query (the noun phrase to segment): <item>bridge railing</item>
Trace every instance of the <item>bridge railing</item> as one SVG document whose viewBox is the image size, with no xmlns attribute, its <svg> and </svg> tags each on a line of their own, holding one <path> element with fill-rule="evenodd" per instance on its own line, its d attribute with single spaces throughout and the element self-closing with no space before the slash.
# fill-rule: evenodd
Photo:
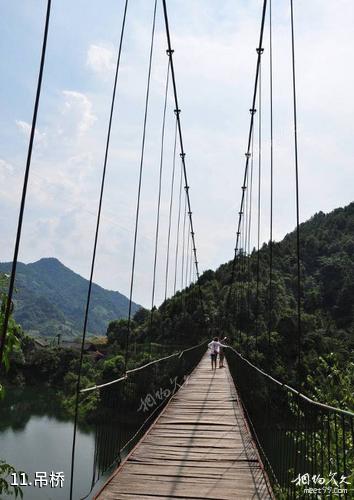
<svg viewBox="0 0 354 500">
<path fill-rule="evenodd" d="M 95 444 L 91 490 L 102 475 L 120 463 L 146 431 L 172 396 L 185 381 L 191 372 L 199 362 L 207 347 L 207 342 L 200 344 L 127 371 L 125 375 L 107 383 L 81 390 L 80 397 L 80 407 L 85 409 L 85 414 L 91 408 L 90 420 L 95 422 Z"/>
<path fill-rule="evenodd" d="M 234 349 L 227 349 L 227 358 L 230 370 L 237 389 L 252 433 L 265 468 L 277 497 L 287 499 L 320 498 L 354 498 L 354 413 L 329 406 L 312 400 L 291 387 L 278 381 L 248 361 Z"/>
</svg>

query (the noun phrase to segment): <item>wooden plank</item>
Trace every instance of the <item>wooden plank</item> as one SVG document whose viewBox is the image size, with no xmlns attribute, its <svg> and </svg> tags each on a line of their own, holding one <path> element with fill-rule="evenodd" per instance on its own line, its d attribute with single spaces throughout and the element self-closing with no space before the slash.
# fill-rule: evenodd
<svg viewBox="0 0 354 500">
<path fill-rule="evenodd" d="M 246 424 L 242 409 L 227 366 L 212 373 L 209 360 L 206 355 L 184 385 L 173 397 L 151 429 L 142 439 L 96 497 L 100 500 L 148 500 L 169 498 L 195 500 L 210 499 L 219 500 L 274 499 L 256 449 Z"/>
</svg>

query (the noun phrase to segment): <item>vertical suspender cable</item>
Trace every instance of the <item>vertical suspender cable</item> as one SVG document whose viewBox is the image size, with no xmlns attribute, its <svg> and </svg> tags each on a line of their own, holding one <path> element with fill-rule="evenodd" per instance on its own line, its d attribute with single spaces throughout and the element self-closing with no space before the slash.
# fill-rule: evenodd
<svg viewBox="0 0 354 500">
<path fill-rule="evenodd" d="M 243 275 L 244 273 L 244 303 L 245 315 L 244 313 L 245 321 L 245 331 L 247 340 L 246 343 L 246 351 L 249 346 L 249 332 L 248 315 L 247 317 L 248 309 L 248 290 L 249 286 L 248 281 L 247 267 L 248 263 L 247 249 L 248 245 L 248 214 L 249 192 L 248 186 L 249 178 L 249 170 L 248 168 L 246 179 L 246 197 L 245 202 L 244 225 L 244 270 Z"/>
<path fill-rule="evenodd" d="M 190 255 L 189 274 L 189 283 L 190 285 L 193 281 L 193 254 L 192 245 L 192 241 L 191 239 L 190 244 L 191 248 Z"/>
<path fill-rule="evenodd" d="M 301 285 L 300 262 L 300 227 L 299 204 L 299 186 L 298 163 L 298 148 L 297 125 L 297 114 L 296 91 L 295 53 L 294 26 L 294 17 L 293 0 L 290 0 L 291 12 L 291 32 L 292 54 L 292 71 L 293 93 L 293 111 L 294 133 L 294 143 L 295 165 L 296 191 L 296 242 L 297 264 L 297 305 L 298 339 L 298 381 L 299 387 L 301 380 L 301 365 L 302 361 L 301 356 L 301 345 L 302 341 L 301 336 Z"/>
<path fill-rule="evenodd" d="M 254 133 L 252 132 L 251 154 L 251 167 L 250 172 L 249 201 L 249 205 L 248 238 L 248 253 L 250 256 L 251 250 L 251 243 L 252 211 L 252 201 L 253 185 L 253 181 L 254 159 Z"/>
<path fill-rule="evenodd" d="M 176 293 L 177 283 L 178 258 L 179 248 L 180 223 L 181 214 L 182 196 L 183 174 L 183 170 L 182 161 L 181 164 L 180 178 L 179 191 L 179 198 L 178 209 L 177 230 L 176 242 L 175 259 L 175 263 L 174 284 L 174 294 Z"/>
<path fill-rule="evenodd" d="M 72 446 L 71 465 L 70 494 L 70 500 L 72 500 L 73 496 L 74 465 L 75 461 L 75 450 L 78 416 L 79 394 L 80 388 L 84 346 L 87 328 L 93 279 L 98 239 L 101 214 L 104 190 L 107 166 L 108 155 L 113 117 L 116 93 L 120 63 L 125 26 L 128 3 L 128 0 L 126 0 L 124 10 L 119 45 L 116 65 L 116 69 L 114 82 L 107 135 L 102 175 L 98 208 L 94 241 L 88 289 L 86 303 L 80 355 L 79 368 L 76 388 L 75 411 L 73 438 Z"/>
<path fill-rule="evenodd" d="M 270 67 L 270 227 L 269 250 L 269 310 L 268 333 L 268 346 L 269 358 L 270 356 L 270 346 L 272 326 L 273 300 L 273 292 L 272 288 L 273 282 L 273 66 L 272 43 L 272 1 L 269 0 L 269 32 L 270 48 L 269 46 L 270 53 L 269 57 Z"/>
<path fill-rule="evenodd" d="M 188 284 L 189 267 L 190 257 L 190 231 L 188 227 L 187 232 L 188 235 L 187 240 L 187 245 L 186 266 L 185 275 L 184 288 L 187 288 Z"/>
<path fill-rule="evenodd" d="M 187 197 L 185 194 L 184 207 L 183 230 L 182 231 L 182 246 L 181 267 L 181 290 L 183 290 L 184 280 L 184 275 L 185 255 L 185 239 L 186 227 L 187 207 Z"/>
<path fill-rule="evenodd" d="M 171 42 L 168 18 L 166 0 L 162 0 L 165 24 L 166 35 L 168 48 L 168 54 L 170 58 L 171 66 L 171 73 L 175 104 L 175 108 L 177 111 L 177 119 L 178 131 L 182 163 L 187 201 L 187 206 L 190 225 L 190 229 L 193 245 L 194 262 L 196 270 L 196 275 L 198 283 L 199 296 L 202 313 L 203 323 L 205 320 L 205 312 L 202 291 L 199 279 L 200 276 L 199 271 L 199 266 L 195 241 L 195 236 L 189 192 L 189 188 L 185 158 L 185 153 L 184 149 L 182 131 L 178 101 L 177 90 L 173 59 L 173 51 L 171 46 Z"/>
<path fill-rule="evenodd" d="M 244 171 L 243 186 L 245 185 L 247 171 L 249 166 L 249 163 L 252 133 L 254 125 L 254 113 L 257 95 L 259 73 L 261 61 L 261 56 L 263 49 L 262 49 L 266 10 L 267 4 L 267 0 L 264 0 L 263 3 L 261 25 L 260 30 L 259 43 L 257 51 L 258 56 L 257 59 L 256 70 L 253 94 L 251 112 L 251 117 L 249 129 L 248 138 L 246 157 L 246 162 Z M 233 283 L 235 275 L 236 267 L 236 263 L 238 255 L 238 251 L 240 240 L 240 233 L 242 213 L 244 204 L 244 191 L 242 186 L 242 191 L 239 215 L 236 236 L 236 244 L 234 250 L 234 256 L 232 264 L 231 279 L 231 283 Z M 231 285 L 228 292 L 231 293 Z"/>
<path fill-rule="evenodd" d="M 147 82 L 145 101 L 143 128 L 139 173 L 138 188 L 136 208 L 135 224 L 132 262 L 129 299 L 128 324 L 125 346 L 125 371 L 127 367 L 128 355 L 128 350 L 130 337 L 131 323 L 132 303 L 135 271 L 136 253 L 138 230 L 140 211 L 140 204 L 142 181 L 145 148 L 146 130 L 148 109 L 150 89 L 152 61 L 154 42 L 156 20 L 157 0 L 155 0 L 154 6 L 151 38 L 150 47 L 149 62 Z"/>
<path fill-rule="evenodd" d="M 252 132 L 251 151 L 251 166 L 249 175 L 248 188 L 248 206 L 249 204 L 248 213 L 248 225 L 246 229 L 248 235 L 247 248 L 247 252 L 248 256 L 247 261 L 247 273 L 248 277 L 247 298 L 247 312 L 248 332 L 248 336 L 250 331 L 250 316 L 251 304 L 250 306 L 251 298 L 252 277 L 251 268 L 250 241 L 251 239 L 251 229 L 252 207 L 252 190 L 253 178 L 254 156 L 254 135 Z"/>
<path fill-rule="evenodd" d="M 184 286 L 184 277 L 185 255 L 185 242 L 186 238 L 185 237 L 186 224 L 187 206 L 187 197 L 185 193 L 184 212 L 183 226 L 182 239 L 182 253 L 181 260 L 182 258 L 181 267 L 181 307 L 184 315 L 185 313 L 185 296 L 183 288 Z"/>
<path fill-rule="evenodd" d="M 165 282 L 165 290 L 164 299 L 167 300 L 168 286 L 169 267 L 170 249 L 171 234 L 172 214 L 173 206 L 174 184 L 175 178 L 176 156 L 177 132 L 177 121 L 176 119 L 175 126 L 174 142 L 173 155 L 172 176 L 171 180 L 170 201 L 169 206 L 168 229 L 167 247 L 166 256 Z"/>
<path fill-rule="evenodd" d="M 154 258 L 153 273 L 152 294 L 151 307 L 150 322 L 152 327 L 153 311 L 155 299 L 156 277 L 156 273 L 158 250 L 159 229 L 160 223 L 161 192 L 162 188 L 162 183 L 164 147 L 166 117 L 167 102 L 169 83 L 170 65 L 170 61 L 168 61 L 165 89 L 165 91 L 162 128 L 161 137 L 160 163 L 159 174 L 158 201 L 157 206 L 156 229 L 155 232 L 155 245 Z"/>
<path fill-rule="evenodd" d="M 9 320 L 12 308 L 12 299 L 14 291 L 15 280 L 19 249 L 22 231 L 23 218 L 24 214 L 31 163 L 32 153 L 35 134 L 38 111 L 42 84 L 43 73 L 45 61 L 51 6 L 51 0 L 48 0 L 47 5 L 46 16 L 43 39 L 40 64 L 35 101 L 33 114 L 31 128 L 24 178 L 17 229 L 11 273 L 9 283 L 9 287 L 7 296 L 1 335 L 0 350 L 0 367 L 2 366 Z"/>
<path fill-rule="evenodd" d="M 183 284 L 182 285 L 183 305 L 184 315 L 186 312 L 186 299 L 187 289 L 186 291 L 187 285 L 188 266 L 189 262 L 189 254 L 190 236 L 190 232 L 187 224 L 186 228 L 187 236 L 187 240 L 185 246 L 185 251 L 184 266 L 185 270 L 182 276 L 182 280 Z"/>
<path fill-rule="evenodd" d="M 261 181 L 262 143 L 262 104 L 261 85 L 262 81 L 261 74 L 261 65 L 260 63 L 259 74 L 259 108 L 258 117 L 259 121 L 258 142 L 258 201 L 257 205 L 258 209 L 257 218 L 257 256 L 256 299 L 256 316 L 255 320 L 256 338 L 256 350 L 258 347 L 259 321 L 259 308 L 260 268 L 260 237 L 261 215 Z M 257 49 L 262 53 L 264 49 Z"/>
</svg>

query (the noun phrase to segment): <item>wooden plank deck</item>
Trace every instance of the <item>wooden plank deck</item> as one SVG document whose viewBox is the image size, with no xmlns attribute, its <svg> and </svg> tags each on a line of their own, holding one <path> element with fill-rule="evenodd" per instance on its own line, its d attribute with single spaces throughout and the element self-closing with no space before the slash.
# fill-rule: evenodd
<svg viewBox="0 0 354 500">
<path fill-rule="evenodd" d="M 112 500 L 192 499 L 236 500 L 241 499 L 269 499 L 273 497 L 245 420 L 228 367 L 212 372 L 207 353 L 183 386 L 174 396 L 151 428 L 109 480 L 96 498 L 100 500 Z"/>
</svg>

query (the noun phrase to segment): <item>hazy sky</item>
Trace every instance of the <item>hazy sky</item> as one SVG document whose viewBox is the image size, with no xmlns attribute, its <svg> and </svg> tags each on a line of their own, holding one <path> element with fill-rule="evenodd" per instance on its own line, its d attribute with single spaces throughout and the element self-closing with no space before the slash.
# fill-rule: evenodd
<svg viewBox="0 0 354 500">
<path fill-rule="evenodd" d="M 124 0 L 53 0 L 48 46 L 20 255 L 20 261 L 31 262 L 45 256 L 54 256 L 83 276 L 88 277 L 114 70 Z M 201 271 L 212 268 L 232 258 L 244 165 L 262 0 L 167 0 L 179 98 L 198 254 Z M 295 0 L 298 118 L 301 220 L 305 220 L 319 210 L 328 211 L 353 201 L 353 99 L 354 77 L 352 50 L 354 43 L 354 4 L 352 0 Z M 153 0 L 130 0 L 114 120 L 95 276 L 95 282 L 128 295 L 137 185 Z M 46 4 L 44 0 L 0 0 L 0 75 L 0 187 L 1 261 L 11 260 L 37 78 Z M 295 215 L 289 1 L 273 0 L 274 28 L 274 232 L 277 240 L 294 228 Z M 150 302 L 164 83 L 167 65 L 166 42 L 161 5 L 159 0 L 146 143 L 134 300 L 148 306 Z M 263 63 L 263 117 L 262 236 L 267 240 L 269 212 L 269 41 L 267 24 L 265 33 Z M 169 188 L 171 176 L 174 119 L 172 93 L 168 103 L 161 222 L 161 246 L 157 276 L 157 303 L 163 296 L 163 288 Z M 173 220 L 175 228 L 176 205 Z"/>
</svg>

